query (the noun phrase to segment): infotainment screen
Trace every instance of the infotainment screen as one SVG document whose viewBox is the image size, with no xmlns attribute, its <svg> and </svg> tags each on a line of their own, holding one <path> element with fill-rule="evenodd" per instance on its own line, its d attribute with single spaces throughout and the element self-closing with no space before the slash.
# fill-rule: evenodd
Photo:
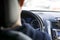
<svg viewBox="0 0 60 40">
<path fill-rule="evenodd" d="M 59 30 L 60 26 L 60 21 L 58 20 L 54 22 L 52 22 L 52 27 L 54 28 L 58 28 Z"/>
</svg>

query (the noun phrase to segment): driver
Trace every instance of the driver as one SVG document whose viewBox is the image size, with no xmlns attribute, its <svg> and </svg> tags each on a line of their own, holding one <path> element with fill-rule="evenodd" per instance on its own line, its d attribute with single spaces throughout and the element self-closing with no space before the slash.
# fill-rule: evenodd
<svg viewBox="0 0 60 40">
<path fill-rule="evenodd" d="M 2 40 L 5 40 L 6 39 L 7 40 L 8 39 L 8 40 L 10 40 L 9 38 L 11 38 L 12 36 L 17 36 L 15 34 L 21 34 L 20 32 L 22 32 L 23 35 L 26 35 L 29 36 L 29 37 L 26 38 L 29 38 L 29 39 L 25 39 L 25 40 L 29 40 L 29 39 L 32 38 L 33 40 L 50 40 L 49 36 L 42 32 L 41 32 L 32 28 L 32 26 L 30 24 L 24 22 L 24 20 L 23 20 L 23 24 L 21 23 L 21 12 L 22 12 L 22 6 L 23 6 L 25 0 L 0 0 L 0 4 L 1 6 L 0 5 L 1 13 L 0 13 L 0 19 L 1 19 L 1 22 L 0 22 L 0 35 L 2 35 L 2 36 L 0 36 L 0 37 L 2 37 Z M 18 37 L 18 38 L 22 38 L 22 39 L 26 37 Z M 6 35 L 9 35 L 7 36 L 7 39 L 6 39 Z M 10 35 L 11 37 L 9 37 Z M 12 38 L 11 40 L 13 40 Z M 22 36 L 22 35 L 19 35 Z M 29 37 L 31 37 L 29 38 Z M 2 37 L 3 36 L 3 37 Z M 9 37 L 9 38 L 8 37 Z M 15 37 L 16 38 L 16 37 Z"/>
</svg>

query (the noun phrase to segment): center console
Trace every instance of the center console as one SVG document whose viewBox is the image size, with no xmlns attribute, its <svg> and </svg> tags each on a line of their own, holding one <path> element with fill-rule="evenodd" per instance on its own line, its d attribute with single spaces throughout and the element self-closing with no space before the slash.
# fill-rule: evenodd
<svg viewBox="0 0 60 40">
<path fill-rule="evenodd" d="M 52 29 L 52 38 L 55 40 L 60 40 L 60 29 Z"/>
</svg>

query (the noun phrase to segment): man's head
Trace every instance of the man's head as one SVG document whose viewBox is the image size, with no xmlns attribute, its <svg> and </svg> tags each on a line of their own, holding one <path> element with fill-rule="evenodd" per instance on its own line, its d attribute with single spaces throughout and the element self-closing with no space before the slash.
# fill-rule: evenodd
<svg viewBox="0 0 60 40">
<path fill-rule="evenodd" d="M 16 22 L 20 15 L 22 6 L 23 6 L 24 0 L 1 0 L 0 3 L 1 7 L 0 8 L 1 9 L 0 18 L 1 20 L 0 21 L 2 21 L 1 24 L 1 26 L 6 26 L 7 27 L 12 25 Z"/>
</svg>

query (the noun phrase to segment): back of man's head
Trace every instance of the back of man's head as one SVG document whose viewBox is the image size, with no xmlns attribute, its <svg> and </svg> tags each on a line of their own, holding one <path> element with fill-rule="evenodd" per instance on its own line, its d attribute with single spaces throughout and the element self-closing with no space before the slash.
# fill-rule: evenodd
<svg viewBox="0 0 60 40">
<path fill-rule="evenodd" d="M 19 16 L 18 16 L 20 12 L 21 7 L 22 7 L 24 0 L 0 0 L 0 11 L 1 9 L 0 16 L 0 26 L 2 26 L 7 27 L 13 25 L 17 20 Z"/>
</svg>

